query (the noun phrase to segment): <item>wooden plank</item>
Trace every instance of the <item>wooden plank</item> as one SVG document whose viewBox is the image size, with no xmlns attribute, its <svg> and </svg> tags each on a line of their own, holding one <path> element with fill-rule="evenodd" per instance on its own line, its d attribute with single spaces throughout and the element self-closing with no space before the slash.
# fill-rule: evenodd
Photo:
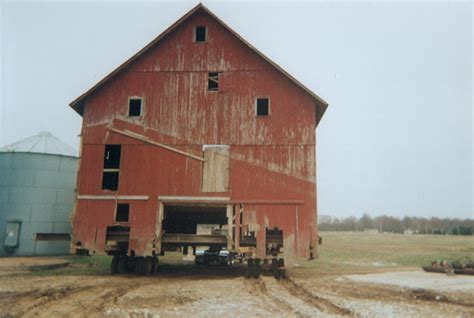
<svg viewBox="0 0 474 318">
<path fill-rule="evenodd" d="M 227 248 L 229 251 L 233 250 L 234 241 L 233 238 L 233 223 L 234 225 L 233 218 L 233 205 L 228 203 L 226 211 L 228 223 L 227 240 Z"/>
<path fill-rule="evenodd" d="M 157 203 L 159 204 L 157 214 L 156 224 L 155 229 L 155 245 L 156 251 L 157 253 L 161 253 L 161 240 L 163 233 L 162 226 L 164 215 L 164 204 L 161 202 Z"/>
<path fill-rule="evenodd" d="M 243 211 L 243 207 L 240 205 L 234 205 L 235 209 L 235 240 L 234 238 L 235 246 L 235 250 L 238 250 L 240 246 L 241 230 L 241 221 L 240 223 L 241 214 Z"/>
<path fill-rule="evenodd" d="M 148 200 L 150 196 L 144 195 L 79 195 L 78 194 L 77 199 L 82 200 Z"/>
<path fill-rule="evenodd" d="M 113 128 L 107 128 L 111 131 L 131 138 L 163 148 L 171 151 L 191 158 L 197 160 L 204 162 L 205 162 L 205 159 L 186 152 L 180 150 L 170 146 L 154 141 L 151 140 L 147 137 L 127 130 L 123 131 Z"/>
<path fill-rule="evenodd" d="M 229 189 L 229 146 L 222 146 L 204 147 L 204 158 L 205 160 L 203 172 L 202 187 L 202 192 L 227 192 Z"/>
<path fill-rule="evenodd" d="M 160 196 L 159 195 L 158 200 L 165 202 L 175 202 L 173 201 L 180 202 L 228 202 L 230 201 L 230 197 L 225 197 L 207 196 L 203 197 L 191 196 Z"/>
<path fill-rule="evenodd" d="M 232 200 L 231 203 L 236 204 L 241 204 L 260 205 L 300 205 L 304 204 L 304 200 L 247 200 L 243 199 L 245 200 Z"/>
<path fill-rule="evenodd" d="M 222 235 L 207 235 L 185 234 L 164 234 L 162 237 L 162 243 L 187 244 L 200 244 L 204 245 L 209 244 L 226 244 L 227 240 L 226 236 Z"/>
</svg>

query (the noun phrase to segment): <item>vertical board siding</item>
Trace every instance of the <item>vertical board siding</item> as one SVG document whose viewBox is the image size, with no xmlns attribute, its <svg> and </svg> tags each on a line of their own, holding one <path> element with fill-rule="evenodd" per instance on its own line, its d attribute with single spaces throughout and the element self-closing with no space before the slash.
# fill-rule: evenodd
<svg viewBox="0 0 474 318">
<path fill-rule="evenodd" d="M 88 97 L 84 106 L 81 166 L 78 181 L 78 193 L 85 195 L 104 195 L 112 193 L 101 189 L 104 144 L 122 144 L 119 188 L 115 195 L 148 195 L 150 200 L 131 203 L 130 232 L 130 246 L 138 255 L 145 251 L 154 238 L 159 196 L 204 196 L 210 194 L 201 191 L 219 191 L 212 196 L 229 196 L 233 202 L 249 200 L 302 200 L 302 205 L 245 205 L 245 222 L 257 222 L 261 229 L 260 239 L 266 225 L 284 230 L 285 247 L 289 257 L 309 257 L 309 246 L 314 243 L 317 236 L 316 221 L 315 149 L 316 107 L 314 98 L 283 75 L 202 10 L 198 11 L 176 29 Z M 86 248 L 102 253 L 105 242 L 105 227 L 114 223 L 115 201 L 78 200 L 74 222 L 74 239 L 83 242 Z M 202 162 L 178 153 L 113 132 L 109 128 L 131 131 L 152 140 L 209 160 L 211 153 L 203 154 L 202 145 L 229 145 L 228 159 L 220 164 L 228 166 L 228 181 L 214 176 L 212 182 L 205 176 Z M 142 117 L 127 118 L 129 96 L 143 97 Z M 255 113 L 255 101 L 256 97 L 268 97 L 270 101 L 270 117 L 257 117 Z M 192 37 L 195 25 L 207 25 L 208 39 L 206 43 L 194 43 Z M 219 72 L 219 92 L 207 92 L 208 72 Z"/>
</svg>

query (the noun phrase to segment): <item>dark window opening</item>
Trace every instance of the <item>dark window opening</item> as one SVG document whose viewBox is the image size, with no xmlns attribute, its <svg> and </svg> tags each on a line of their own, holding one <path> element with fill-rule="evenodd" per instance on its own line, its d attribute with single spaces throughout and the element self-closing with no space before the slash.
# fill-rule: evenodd
<svg viewBox="0 0 474 318">
<path fill-rule="evenodd" d="M 129 101 L 129 116 L 132 117 L 137 117 L 141 116 L 142 99 L 140 98 L 130 98 Z"/>
<path fill-rule="evenodd" d="M 129 220 L 129 204 L 127 203 L 119 203 L 117 204 L 116 217 L 116 222 L 128 222 Z"/>
<path fill-rule="evenodd" d="M 35 239 L 38 241 L 69 241 L 70 239 L 70 234 L 66 233 L 36 233 L 36 235 Z"/>
<path fill-rule="evenodd" d="M 256 112 L 257 116 L 268 116 L 269 114 L 269 99 L 267 98 L 258 98 L 256 108 L 257 106 Z"/>
<path fill-rule="evenodd" d="M 104 162 L 104 168 L 107 169 L 119 169 L 120 164 L 121 146 L 122 145 L 106 145 L 105 147 Z"/>
<path fill-rule="evenodd" d="M 204 26 L 199 26 L 195 28 L 195 42 L 205 42 L 206 40 L 206 27 Z"/>
<path fill-rule="evenodd" d="M 104 171 L 103 173 L 102 184 L 102 189 L 105 190 L 109 190 L 116 191 L 118 188 L 119 176 L 119 172 L 117 171 L 112 172 L 108 171 Z"/>
<path fill-rule="evenodd" d="M 210 72 L 208 75 L 208 91 L 218 91 L 219 89 L 219 73 L 215 72 Z"/>
</svg>

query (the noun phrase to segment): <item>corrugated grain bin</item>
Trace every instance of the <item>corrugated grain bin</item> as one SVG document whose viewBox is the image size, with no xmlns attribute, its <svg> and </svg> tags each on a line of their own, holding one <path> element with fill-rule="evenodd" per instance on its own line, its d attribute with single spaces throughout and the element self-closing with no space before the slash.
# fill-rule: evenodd
<svg viewBox="0 0 474 318">
<path fill-rule="evenodd" d="M 54 255 L 69 254 L 69 243 L 71 230 L 70 221 L 70 215 L 73 208 L 78 161 L 77 153 L 74 149 L 47 132 L 42 132 L 34 136 L 19 141 L 10 145 L 0 148 L 0 255 Z"/>
</svg>

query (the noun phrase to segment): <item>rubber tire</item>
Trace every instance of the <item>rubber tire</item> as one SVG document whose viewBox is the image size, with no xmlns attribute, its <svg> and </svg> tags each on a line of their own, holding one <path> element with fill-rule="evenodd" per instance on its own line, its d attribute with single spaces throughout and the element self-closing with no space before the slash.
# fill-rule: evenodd
<svg viewBox="0 0 474 318">
<path fill-rule="evenodd" d="M 145 259 L 143 267 L 143 274 L 146 275 L 151 275 L 152 273 L 152 260 L 153 258 L 149 256 L 148 255 Z"/>
<path fill-rule="evenodd" d="M 278 279 L 280 274 L 280 272 L 278 268 L 278 260 L 276 259 L 272 259 L 272 274 L 275 279 Z"/>
<path fill-rule="evenodd" d="M 253 278 L 259 279 L 261 270 L 260 265 L 260 259 L 256 258 L 254 261 L 254 263 Z"/>
<path fill-rule="evenodd" d="M 137 260 L 135 256 L 131 256 L 127 257 L 127 272 L 129 273 L 133 273 L 135 272 L 135 268 L 136 262 Z"/>
<path fill-rule="evenodd" d="M 138 275 L 143 275 L 144 271 L 144 267 L 145 259 L 144 257 L 138 257 L 136 258 L 135 269 L 135 274 Z"/>
<path fill-rule="evenodd" d="M 117 256 L 113 256 L 111 263 L 111 268 L 110 266 L 111 273 L 112 275 L 116 275 L 118 273 L 117 268 L 119 256 L 115 255 Z"/>
<path fill-rule="evenodd" d="M 151 275 L 157 275 L 158 273 L 158 268 L 159 264 L 158 257 L 154 256 L 152 259 L 152 262 Z"/>
<path fill-rule="evenodd" d="M 127 256 L 121 256 L 118 258 L 117 267 L 117 272 L 119 275 L 124 274 L 125 274 L 128 272 L 127 263 Z"/>
<path fill-rule="evenodd" d="M 254 274 L 254 260 L 252 259 L 248 259 L 247 262 L 247 276 L 248 278 L 252 278 Z"/>
<path fill-rule="evenodd" d="M 282 258 L 283 259 L 278 259 L 278 267 L 280 268 L 279 271 L 279 277 L 281 278 L 285 278 L 286 274 L 286 270 L 282 267 L 284 267 L 284 259 Z"/>
</svg>

